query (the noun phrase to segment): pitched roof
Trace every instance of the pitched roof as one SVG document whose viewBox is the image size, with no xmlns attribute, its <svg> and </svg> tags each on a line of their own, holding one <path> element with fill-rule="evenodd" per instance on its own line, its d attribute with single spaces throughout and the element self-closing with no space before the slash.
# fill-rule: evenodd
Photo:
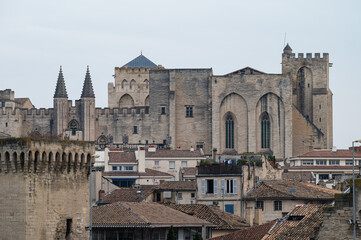
<svg viewBox="0 0 361 240">
<path fill-rule="evenodd" d="M 110 193 L 105 196 L 103 200 L 98 204 L 101 205 L 113 203 L 121 201 L 132 202 L 140 202 L 147 198 L 148 196 L 152 194 L 154 189 L 158 187 L 156 186 L 142 186 L 139 188 L 122 188 L 116 189 Z M 141 191 L 142 195 L 139 195 L 141 194 L 136 192 Z M 139 197 L 143 195 L 143 198 Z"/>
<path fill-rule="evenodd" d="M 196 175 L 196 169 L 198 168 L 194 167 L 184 167 L 183 170 L 183 175 Z"/>
<path fill-rule="evenodd" d="M 167 176 L 172 177 L 173 175 L 163 172 L 147 168 L 146 167 L 145 172 L 115 172 L 117 171 L 111 172 L 103 172 L 102 175 L 106 177 L 107 176 Z"/>
<path fill-rule="evenodd" d="M 156 152 L 152 152 L 146 151 L 146 157 L 149 158 L 161 157 L 165 158 L 182 157 L 187 157 L 191 158 L 198 157 L 204 157 L 199 150 L 190 151 L 188 150 L 180 150 L 162 149 L 157 149 Z"/>
<path fill-rule="evenodd" d="M 276 223 L 275 221 L 271 221 L 271 222 L 264 224 L 251 227 L 228 234 L 212 238 L 210 239 L 215 240 L 262 240 L 263 238 L 271 229 Z"/>
<path fill-rule="evenodd" d="M 108 152 L 109 159 L 109 163 L 136 163 L 137 161 L 136 162 L 135 152 L 126 152 L 114 151 L 112 152 Z"/>
<path fill-rule="evenodd" d="M 290 180 L 295 181 L 299 181 L 308 182 L 312 180 L 313 179 L 312 174 L 311 172 L 284 172 L 282 175 L 282 179 L 288 181 Z"/>
<path fill-rule="evenodd" d="M 143 55 L 142 54 L 140 55 L 129 62 L 126 64 L 122 66 L 125 67 L 129 67 L 133 68 L 136 67 L 140 68 L 143 67 L 147 68 L 149 67 L 153 68 L 158 66 Z"/>
<path fill-rule="evenodd" d="M 87 66 L 87 69 L 85 78 L 82 91 L 81 98 L 95 98 L 95 96 L 93 88 L 90 74 L 89 70 L 89 66 Z"/>
<path fill-rule="evenodd" d="M 292 181 L 277 181 L 273 182 L 263 182 L 256 188 L 252 190 L 246 195 L 245 200 L 252 200 L 256 199 L 258 200 L 277 199 L 293 199 L 316 200 L 328 200 L 333 201 L 335 193 L 341 193 L 339 191 L 319 186 L 314 184 L 302 182 Z M 291 190 L 295 190 L 292 195 Z"/>
<path fill-rule="evenodd" d="M 292 49 L 288 43 L 287 44 L 284 48 L 283 50 L 285 51 L 286 50 L 291 50 L 292 52 Z"/>
<path fill-rule="evenodd" d="M 318 157 L 337 158 L 352 158 L 352 150 L 346 149 L 338 149 L 335 151 L 330 150 L 332 149 L 322 149 L 318 150 L 315 150 L 296 156 L 300 158 L 305 157 Z M 361 151 L 356 151 L 355 149 L 354 156 L 360 158 L 361 158 Z"/>
<path fill-rule="evenodd" d="M 216 229 L 242 229 L 249 226 L 244 218 L 240 217 L 239 216 L 222 211 L 217 207 L 199 204 L 166 204 L 170 207 L 182 212 L 193 216 L 198 218 L 203 219 L 216 225 Z"/>
<path fill-rule="evenodd" d="M 57 83 L 54 95 L 54 98 L 68 98 L 68 97 L 65 84 L 62 70 L 62 66 L 60 66 L 60 70 L 59 71 Z"/>
<path fill-rule="evenodd" d="M 301 206 L 297 206 L 287 215 L 285 219 L 279 220 L 278 223 L 270 233 L 270 235 L 265 239 L 272 240 L 276 240 L 280 239 L 285 240 L 297 240 L 314 239 L 315 235 L 315 229 L 321 225 L 322 221 L 322 206 L 310 205 L 303 205 Z"/>
<path fill-rule="evenodd" d="M 238 74 L 244 74 L 248 75 L 249 74 L 253 75 L 253 74 L 257 75 L 262 74 L 266 74 L 266 73 L 256 69 L 252 68 L 248 66 L 243 68 L 230 73 L 226 74 L 227 77 L 227 75 Z"/>
<path fill-rule="evenodd" d="M 183 226 L 192 227 L 192 226 L 201 227 L 203 224 L 212 226 L 214 225 L 208 222 L 181 212 L 166 206 L 157 203 L 135 202 L 119 202 L 116 203 L 93 207 L 93 227 L 135 227 L 139 226 L 146 227 L 179 227 Z"/>
<path fill-rule="evenodd" d="M 159 185 L 158 189 L 163 190 L 196 190 L 196 185 L 195 181 L 164 181 Z"/>
</svg>

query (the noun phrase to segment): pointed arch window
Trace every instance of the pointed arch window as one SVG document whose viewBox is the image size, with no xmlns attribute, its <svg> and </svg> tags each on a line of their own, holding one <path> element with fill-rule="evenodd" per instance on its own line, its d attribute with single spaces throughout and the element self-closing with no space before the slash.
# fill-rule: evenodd
<svg viewBox="0 0 361 240">
<path fill-rule="evenodd" d="M 268 113 L 264 113 L 263 117 L 262 115 L 261 126 L 261 148 L 270 148 L 270 121 Z"/>
<path fill-rule="evenodd" d="M 228 148 L 234 148 L 234 121 L 232 116 L 230 115 L 228 115 L 226 119 L 225 125 L 226 131 L 226 143 L 225 147 Z"/>
</svg>

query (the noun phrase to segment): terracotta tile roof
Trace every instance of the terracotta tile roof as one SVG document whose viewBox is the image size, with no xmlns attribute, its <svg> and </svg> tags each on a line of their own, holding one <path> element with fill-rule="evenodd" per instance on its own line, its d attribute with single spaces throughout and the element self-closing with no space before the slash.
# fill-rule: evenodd
<svg viewBox="0 0 361 240">
<path fill-rule="evenodd" d="M 293 181 L 277 181 L 272 182 L 263 182 L 256 188 L 252 190 L 246 195 L 245 199 L 250 200 L 281 199 L 293 199 L 316 200 L 326 200 L 333 201 L 335 193 L 342 193 L 336 190 L 335 190 L 309 183 Z M 291 191 L 292 187 L 294 189 L 294 193 L 292 195 Z"/>
<path fill-rule="evenodd" d="M 264 224 L 247 228 L 246 228 L 242 230 L 236 231 L 232 233 L 217 237 L 211 238 L 213 240 L 262 240 L 263 238 L 271 229 L 276 223 L 275 221 L 271 221 L 271 222 Z"/>
<path fill-rule="evenodd" d="M 333 151 L 330 149 L 323 149 L 319 150 L 315 150 L 296 156 L 300 158 L 305 157 L 319 157 L 338 158 L 352 158 L 352 150 L 344 149 L 339 149 L 335 151 Z M 354 154 L 355 157 L 361 158 L 361 151 L 355 151 Z"/>
<path fill-rule="evenodd" d="M 217 207 L 199 204 L 166 204 L 170 207 L 182 212 L 193 216 L 198 218 L 203 219 L 216 225 L 216 229 L 242 229 L 249 226 L 244 218 L 240 217 L 239 216 L 222 211 Z"/>
<path fill-rule="evenodd" d="M 196 150 L 192 152 L 188 150 L 180 150 L 162 149 L 157 149 L 156 152 L 150 152 L 146 151 L 146 158 L 156 158 L 154 157 L 166 158 L 171 157 L 169 158 L 179 157 L 183 157 L 181 158 L 187 157 L 191 158 L 202 157 L 202 158 L 204 157 L 199 150 Z"/>
<path fill-rule="evenodd" d="M 183 169 L 183 175 L 194 175 L 195 177 L 196 173 L 196 167 L 186 167 L 184 168 Z"/>
<path fill-rule="evenodd" d="M 275 227 L 270 233 L 266 240 L 278 240 L 280 239 L 285 240 L 297 240 L 314 239 L 315 235 L 315 229 L 321 225 L 322 221 L 322 206 L 310 205 L 305 205 L 301 206 L 297 206 L 290 212 L 286 218 L 279 221 Z"/>
<path fill-rule="evenodd" d="M 111 172 L 103 172 L 102 174 L 104 177 L 109 176 L 167 176 L 172 177 L 173 175 L 163 172 L 147 168 L 146 168 L 144 173 L 140 172 L 115 172 L 117 171 Z"/>
<path fill-rule="evenodd" d="M 104 197 L 103 201 L 99 202 L 99 205 L 101 205 L 113 203 L 121 201 L 132 202 L 140 202 L 147 198 L 147 197 L 153 193 L 153 190 L 157 188 L 157 186 L 142 186 L 138 189 L 139 188 L 124 188 L 116 189 Z M 140 194 L 136 192 L 140 191 L 138 190 L 142 190 L 142 193 L 143 199 L 140 198 Z"/>
<path fill-rule="evenodd" d="M 163 190 L 196 190 L 196 185 L 195 181 L 164 181 L 159 185 L 158 189 Z"/>
<path fill-rule="evenodd" d="M 109 163 L 136 163 L 137 161 L 136 162 L 135 152 L 129 152 L 113 151 L 108 153 L 109 157 Z"/>
<path fill-rule="evenodd" d="M 288 180 L 299 181 L 308 182 L 312 180 L 313 178 L 311 172 L 284 172 L 282 175 L 282 179 L 288 181 Z"/>
<path fill-rule="evenodd" d="M 135 202 L 118 202 L 118 203 L 103 205 L 104 206 L 93 207 L 93 227 L 140 227 L 171 227 L 169 226 L 178 227 L 184 226 L 191 227 L 200 227 L 204 224 L 210 226 L 214 226 L 213 224 L 208 222 L 181 212 L 166 206 L 157 203 Z"/>
</svg>

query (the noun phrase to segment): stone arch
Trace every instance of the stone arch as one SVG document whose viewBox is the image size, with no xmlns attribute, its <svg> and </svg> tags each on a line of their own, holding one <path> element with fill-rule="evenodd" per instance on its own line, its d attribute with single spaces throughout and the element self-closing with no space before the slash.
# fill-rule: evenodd
<svg viewBox="0 0 361 240">
<path fill-rule="evenodd" d="M 67 173 L 69 174 L 70 173 L 73 159 L 72 158 L 72 154 L 71 151 L 68 155 L 67 168 Z"/>
<path fill-rule="evenodd" d="M 79 157 L 78 153 L 75 153 L 74 160 L 73 170 L 74 174 L 78 171 L 77 170 L 79 162 Z"/>
<path fill-rule="evenodd" d="M 271 92 L 265 94 L 261 97 L 257 103 L 256 108 L 256 124 L 255 122 L 256 130 L 256 151 L 269 151 L 275 155 L 280 156 L 280 157 L 284 156 L 285 142 L 285 111 L 284 104 L 281 98 L 277 95 Z M 269 126 L 269 148 L 262 148 L 262 122 L 265 116 L 268 116 Z"/>
<path fill-rule="evenodd" d="M 296 81 L 294 85 L 294 101 L 297 108 L 305 117 L 311 121 L 313 121 L 313 96 L 312 92 L 313 86 L 313 75 L 311 69 L 305 66 L 303 66 L 298 69 L 296 77 Z"/>
<path fill-rule="evenodd" d="M 11 167 L 10 154 L 7 150 L 5 153 L 5 161 L 6 171 L 4 172 L 8 173 L 11 172 Z"/>
<path fill-rule="evenodd" d="M 243 97 L 238 94 L 233 92 L 224 97 L 221 102 L 219 111 L 220 115 L 219 123 L 220 135 L 220 151 L 222 152 L 226 151 L 227 152 L 231 151 L 236 152 L 248 152 L 248 109 L 247 104 Z M 227 120 L 231 116 L 233 123 L 233 148 L 226 148 L 227 130 Z"/>
<path fill-rule="evenodd" d="M 57 172 L 59 171 L 60 165 L 61 164 L 60 161 L 60 154 L 58 151 L 55 155 L 55 158 L 54 171 Z"/>
<path fill-rule="evenodd" d="M 51 151 L 48 156 L 48 172 L 51 173 L 53 166 L 54 168 L 53 163 L 54 165 L 53 158 L 53 154 Z"/>
<path fill-rule="evenodd" d="M 97 144 L 100 145 L 105 145 L 109 142 L 108 141 L 107 137 L 103 134 L 99 136 L 97 140 Z"/>
<path fill-rule="evenodd" d="M 149 99 L 149 94 L 145 99 L 144 106 L 150 106 Z"/>
<path fill-rule="evenodd" d="M 73 119 L 68 123 L 68 127 L 71 131 L 71 133 L 74 137 L 76 135 L 76 131 L 80 130 L 80 126 L 79 122 L 75 119 Z"/>
<path fill-rule="evenodd" d="M 28 156 L 28 171 L 29 173 L 32 172 L 33 166 L 34 164 L 33 159 L 33 155 L 32 151 L 29 151 Z"/>
<path fill-rule="evenodd" d="M 120 98 L 119 103 L 119 107 L 121 108 L 125 107 L 129 108 L 134 107 L 135 103 L 134 104 L 134 100 L 129 94 L 125 94 Z"/>
<path fill-rule="evenodd" d="M 20 166 L 21 172 L 24 172 L 25 168 L 25 153 L 23 152 L 21 152 L 20 157 Z"/>
<path fill-rule="evenodd" d="M 90 169 L 91 163 L 91 156 L 88 152 L 87 157 L 87 165 L 88 169 Z M 88 172 L 88 175 L 92 173 L 87 171 L 89 170 L 85 170 Z"/>
<path fill-rule="evenodd" d="M 122 89 L 126 88 L 125 87 L 128 83 L 126 79 L 124 79 L 121 84 Z"/>
<path fill-rule="evenodd" d="M 14 172 L 18 172 L 18 159 L 17 152 L 14 152 L 13 155 L 12 159 L 13 157 L 13 160 Z"/>
<path fill-rule="evenodd" d="M 61 162 L 60 173 L 63 173 L 66 167 L 67 157 L 65 152 L 63 152 L 62 155 Z"/>
<path fill-rule="evenodd" d="M 136 83 L 136 82 L 133 78 L 130 83 L 130 89 L 135 89 Z"/>
<path fill-rule="evenodd" d="M 34 173 L 37 173 L 39 170 L 40 154 L 39 151 L 37 151 L 35 152 L 34 161 Z"/>
<path fill-rule="evenodd" d="M 85 157 L 84 153 L 81 154 L 80 167 L 80 171 L 82 171 L 84 166 Z"/>
<path fill-rule="evenodd" d="M 40 170 L 41 172 L 45 172 L 47 164 L 47 155 L 45 151 L 43 151 L 41 159 L 41 166 Z"/>
<path fill-rule="evenodd" d="M 143 82 L 147 90 L 149 87 L 149 83 L 148 79 L 145 79 L 144 82 Z"/>
</svg>

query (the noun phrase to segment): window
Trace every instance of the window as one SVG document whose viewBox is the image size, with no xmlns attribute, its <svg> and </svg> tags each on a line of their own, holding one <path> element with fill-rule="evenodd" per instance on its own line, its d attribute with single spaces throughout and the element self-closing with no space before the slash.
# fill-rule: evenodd
<svg viewBox="0 0 361 240">
<path fill-rule="evenodd" d="M 66 222 L 66 233 L 65 237 L 68 238 L 71 233 L 72 225 L 72 219 L 67 219 Z"/>
<path fill-rule="evenodd" d="M 327 161 L 325 160 L 316 160 L 316 165 L 327 165 Z"/>
<path fill-rule="evenodd" d="M 262 116 L 261 129 L 261 148 L 270 148 L 270 122 L 268 113 L 264 113 L 263 118 Z"/>
<path fill-rule="evenodd" d="M 340 161 L 338 160 L 329 160 L 329 165 L 340 165 Z"/>
<path fill-rule="evenodd" d="M 350 166 L 354 165 L 353 164 L 353 161 L 351 160 L 346 160 L 345 165 Z"/>
<path fill-rule="evenodd" d="M 181 163 L 182 167 L 187 167 L 187 161 L 182 161 Z"/>
<path fill-rule="evenodd" d="M 282 201 L 274 201 L 274 211 L 282 211 Z"/>
<path fill-rule="evenodd" d="M 161 115 L 165 115 L 166 114 L 165 109 L 165 107 L 161 107 Z"/>
<path fill-rule="evenodd" d="M 213 194 L 214 192 L 214 181 L 213 179 L 209 179 L 208 181 L 207 179 L 207 192 L 205 193 L 209 194 Z"/>
<path fill-rule="evenodd" d="M 6 127 L 8 127 L 8 123 L 6 121 L 5 126 Z"/>
<path fill-rule="evenodd" d="M 234 123 L 233 119 L 231 115 L 228 115 L 226 119 L 225 128 L 226 137 L 225 146 L 227 148 L 234 148 Z"/>
<path fill-rule="evenodd" d="M 191 193 L 191 198 L 195 198 L 195 193 Z"/>
<path fill-rule="evenodd" d="M 262 209 L 263 212 L 264 210 L 264 201 L 256 201 L 256 208 L 261 209 Z"/>
<path fill-rule="evenodd" d="M 178 199 L 182 199 L 182 193 L 178 193 Z"/>
<path fill-rule="evenodd" d="M 138 134 L 138 130 L 137 126 L 133 126 L 133 134 Z"/>
<path fill-rule="evenodd" d="M 303 160 L 302 163 L 302 165 L 313 165 L 313 160 Z"/>
<path fill-rule="evenodd" d="M 154 166 L 159 166 L 159 161 L 154 161 Z"/>
<path fill-rule="evenodd" d="M 225 212 L 227 212 L 233 214 L 234 214 L 234 205 L 232 204 L 226 204 L 225 207 Z"/>
<path fill-rule="evenodd" d="M 319 174 L 319 179 L 321 180 L 325 180 L 329 179 L 329 174 Z"/>
<path fill-rule="evenodd" d="M 196 148 L 198 150 L 203 149 L 204 148 L 203 143 L 197 143 Z"/>
<path fill-rule="evenodd" d="M 170 161 L 169 164 L 169 169 L 175 169 L 175 161 Z"/>
<path fill-rule="evenodd" d="M 121 166 L 112 166 L 112 170 L 115 171 L 120 171 L 121 170 Z"/>
<path fill-rule="evenodd" d="M 127 171 L 133 171 L 133 166 L 124 166 L 124 170 Z"/>
<path fill-rule="evenodd" d="M 222 179 L 221 181 L 221 185 L 222 193 L 227 194 L 237 194 L 237 179 Z"/>
<path fill-rule="evenodd" d="M 361 165 L 361 160 L 359 160 L 358 163 L 358 165 Z"/>
<path fill-rule="evenodd" d="M 0 102 L 2 103 L 2 107 L 5 107 L 5 102 L 4 101 Z"/>
<path fill-rule="evenodd" d="M 206 194 L 218 194 L 218 180 L 216 179 L 202 179 L 201 182 L 201 192 L 203 195 Z"/>
<path fill-rule="evenodd" d="M 193 105 L 187 105 L 185 106 L 186 108 L 186 118 L 193 118 Z"/>
</svg>

